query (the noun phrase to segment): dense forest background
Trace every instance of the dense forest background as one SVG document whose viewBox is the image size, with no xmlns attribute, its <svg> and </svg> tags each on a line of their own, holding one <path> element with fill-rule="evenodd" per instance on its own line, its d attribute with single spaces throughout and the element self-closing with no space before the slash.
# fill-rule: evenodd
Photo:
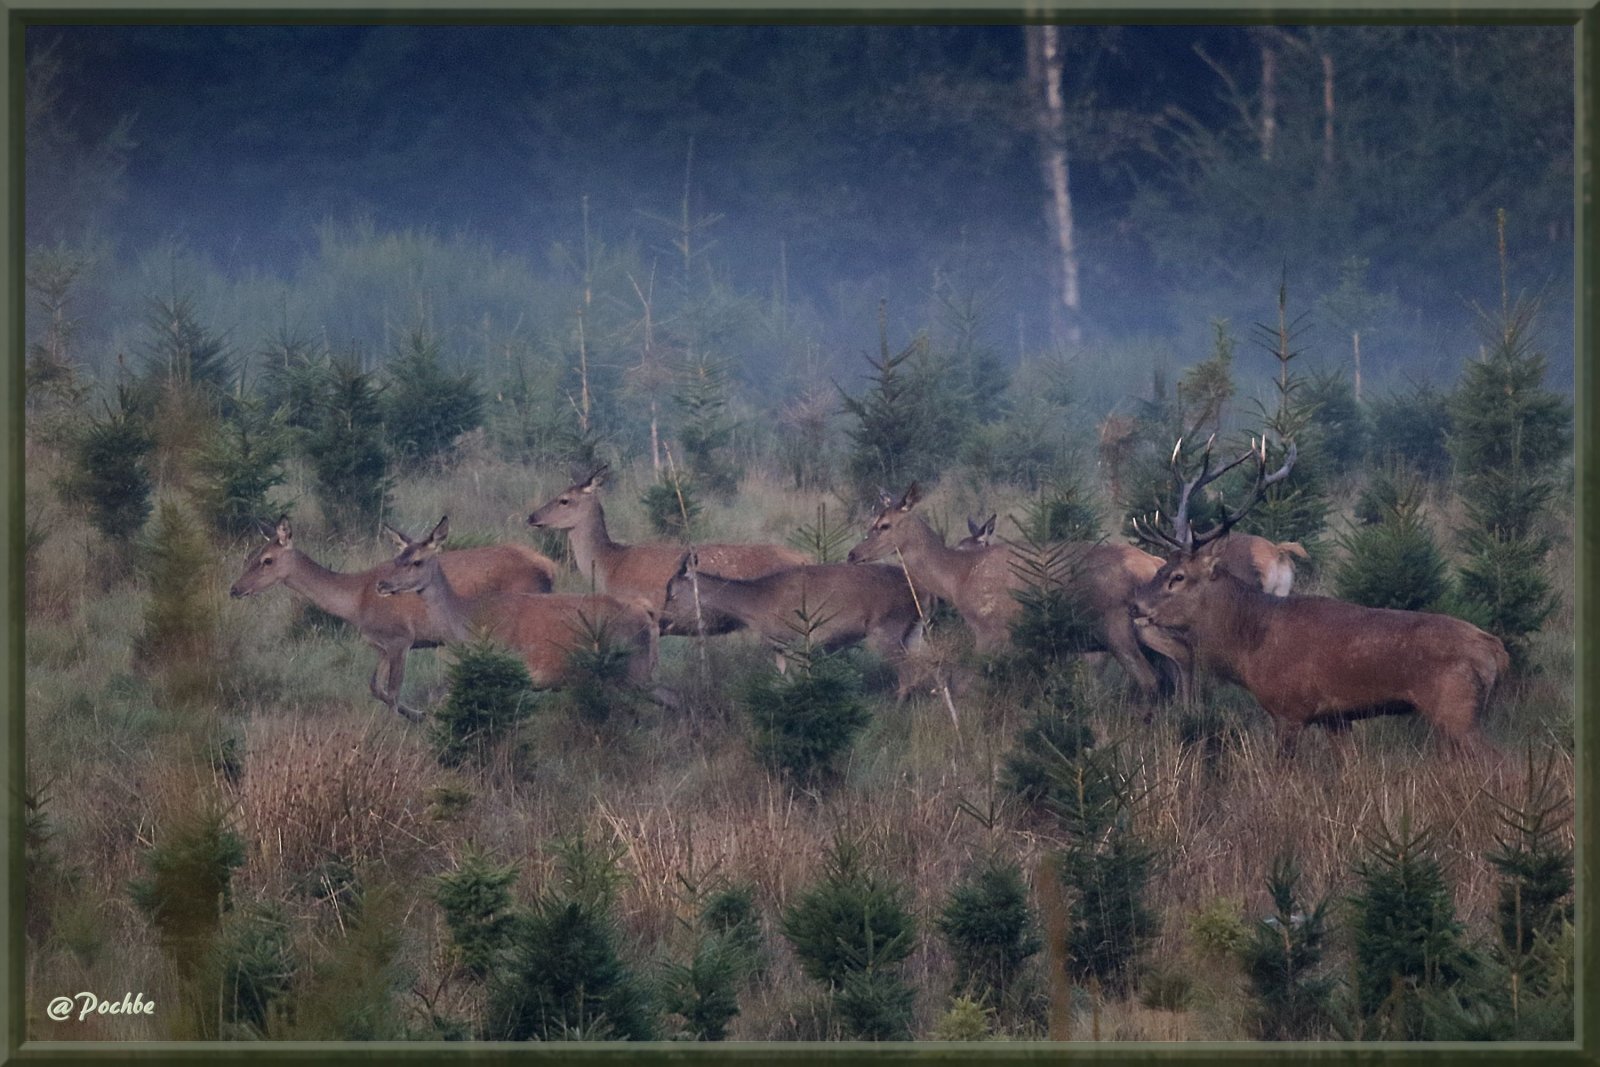
<svg viewBox="0 0 1600 1067">
<path fill-rule="evenodd" d="M 896 347 L 920 331 L 981 356 L 980 374 L 996 378 L 1040 352 L 1081 357 L 1078 390 L 1101 411 L 1150 386 L 1152 367 L 1178 369 L 1210 351 L 1213 319 L 1244 329 L 1271 316 L 1280 278 L 1306 320 L 1308 361 L 1344 367 L 1359 332 L 1368 388 L 1449 380 L 1479 342 L 1474 307 L 1498 304 L 1494 211 L 1505 208 L 1511 286 L 1547 294 L 1541 318 L 1555 386 L 1570 383 L 1573 88 L 1571 31 L 1553 26 L 1064 27 L 1045 74 L 1019 26 L 297 26 L 40 26 L 27 30 L 26 224 L 28 248 L 66 254 L 73 265 L 71 358 L 106 381 L 117 360 L 136 366 L 152 302 L 181 300 L 228 344 L 232 368 L 257 377 L 271 339 L 294 336 L 381 363 L 408 329 L 424 322 L 450 362 L 485 371 L 491 385 L 522 359 L 574 393 L 581 307 L 585 354 L 600 377 L 673 356 L 716 356 L 752 404 L 772 409 L 834 379 L 849 385 L 878 341 L 880 300 Z M 1062 308 L 1059 228 L 1042 156 L 1064 148 L 1079 304 Z M 37 300 L 29 304 L 30 343 L 51 327 Z M 1061 108 L 1049 114 L 1048 73 L 1059 78 Z"/>
</svg>

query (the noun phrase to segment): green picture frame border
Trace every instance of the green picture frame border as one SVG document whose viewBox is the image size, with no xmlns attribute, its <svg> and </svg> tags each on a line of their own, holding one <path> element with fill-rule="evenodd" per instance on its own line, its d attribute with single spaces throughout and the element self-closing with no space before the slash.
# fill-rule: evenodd
<svg viewBox="0 0 1600 1067">
<path fill-rule="evenodd" d="M 6 207 L 0 289 L 7 346 L 0 382 L 0 447 L 0 665 L 4 679 L 4 819 L 0 823 L 0 849 L 6 863 L 0 898 L 0 1063 L 283 1063 L 576 1062 L 588 1064 L 787 1063 L 1024 1064 L 1102 1062 L 1262 1063 L 1383 1059 L 1387 1063 L 1461 1062 L 1553 1065 L 1600 1063 L 1595 972 L 1600 945 L 1592 919 L 1600 902 L 1594 866 L 1596 731 L 1584 715 L 1600 674 L 1593 622 L 1596 559 L 1600 557 L 1600 466 L 1595 429 L 1597 258 L 1600 253 L 1600 214 L 1593 207 L 1597 142 L 1596 56 L 1600 54 L 1600 0 L 1511 8 L 1501 0 L 1431 0 L 1353 5 L 1295 0 L 1214 8 L 1200 0 L 1138 1 L 1126 6 L 1053 1 L 1026 5 L 978 0 L 873 0 L 858 6 L 831 0 L 788 0 L 772 8 L 729 0 L 670 3 L 659 0 L 611 0 L 597 8 L 523 0 L 479 0 L 471 7 L 448 9 L 435 0 L 336 0 L 336 7 L 299 0 L 220 0 L 152 4 L 139 0 L 0 4 L 0 71 L 8 96 L 0 121 L 9 156 L 0 177 L 0 200 Z M 761 22 L 808 23 L 1025 22 L 1048 19 L 1097 24 L 1403 23 L 1562 24 L 1575 26 L 1575 464 L 1575 678 L 1577 954 L 1577 1039 L 1570 1043 L 1470 1045 L 1460 1044 L 998 1042 L 990 1043 L 576 1043 L 100 1042 L 26 1041 L 24 905 L 24 529 L 22 99 L 24 34 L 29 26 L 80 23 L 226 23 Z"/>
</svg>

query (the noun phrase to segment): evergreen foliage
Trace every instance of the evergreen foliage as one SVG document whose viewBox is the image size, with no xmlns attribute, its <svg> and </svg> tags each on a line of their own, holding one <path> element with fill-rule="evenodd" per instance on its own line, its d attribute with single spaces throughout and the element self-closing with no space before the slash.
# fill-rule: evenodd
<svg viewBox="0 0 1600 1067">
<path fill-rule="evenodd" d="M 1450 405 L 1453 428 L 1450 443 L 1468 522 L 1457 532 L 1465 558 L 1460 566 L 1459 587 L 1466 612 L 1479 618 L 1482 626 L 1505 642 L 1515 665 L 1525 664 L 1527 637 L 1539 628 L 1555 606 L 1551 586 L 1543 571 L 1543 561 L 1551 543 L 1542 519 L 1555 488 L 1555 476 L 1571 448 L 1571 409 L 1565 400 L 1543 388 L 1545 357 L 1531 341 L 1538 305 L 1520 298 L 1514 305 L 1504 301 L 1498 317 L 1484 319 L 1489 349 L 1483 359 L 1468 364 Z M 1501 213 L 1501 241 L 1504 245 L 1504 217 Z"/>
<path fill-rule="evenodd" d="M 826 502 L 818 502 L 816 523 L 800 525 L 785 541 L 788 545 L 811 555 L 814 562 L 819 564 L 843 562 L 857 535 L 856 531 L 849 526 L 829 523 Z"/>
<path fill-rule="evenodd" d="M 287 917 L 278 906 L 269 904 L 235 910 L 224 918 L 210 965 L 215 977 L 207 983 L 220 991 L 220 1015 L 224 1026 L 223 1037 L 260 1038 L 265 1032 L 271 1010 L 287 995 L 297 967 L 291 949 Z"/>
<path fill-rule="evenodd" d="M 959 377 L 949 373 L 943 358 L 935 353 L 926 336 L 919 336 L 898 353 L 890 355 L 886 325 L 880 312 L 880 357 L 866 357 L 872 371 L 866 391 L 857 398 L 841 392 L 844 409 L 856 422 L 845 430 L 853 445 L 847 460 L 847 472 L 859 496 L 868 497 L 877 486 L 936 480 L 947 456 L 956 455 L 967 428 L 965 397 L 959 391 Z"/>
<path fill-rule="evenodd" d="M 386 367 L 388 383 L 382 394 L 382 416 L 391 453 L 401 465 L 413 469 L 435 459 L 447 451 L 458 436 L 483 425 L 484 399 L 472 373 L 451 374 L 445 367 L 439 339 L 420 325 L 409 330 Z"/>
<path fill-rule="evenodd" d="M 64 501 L 84 508 L 92 525 L 120 552 L 129 553 L 132 541 L 150 515 L 152 481 L 145 461 L 154 445 L 144 418 L 136 412 L 130 392 L 119 385 L 115 410 L 106 404 L 104 419 L 90 419 L 71 449 L 71 468 L 59 491 Z"/>
<path fill-rule="evenodd" d="M 683 924 L 692 936 L 688 962 L 668 961 L 662 975 L 662 1009 L 682 1019 L 678 1035 L 693 1040 L 724 1040 L 730 1023 L 740 1010 L 738 994 L 762 964 L 759 932 L 752 887 L 747 883 L 727 885 L 707 893 L 680 874 L 679 879 L 692 890 L 690 902 L 697 910 L 694 919 Z"/>
<path fill-rule="evenodd" d="M 595 724 L 606 722 L 614 711 L 636 708 L 643 696 L 627 677 L 636 648 L 614 637 L 606 620 L 590 618 L 581 612 L 574 626 L 573 641 L 567 657 L 565 683 L 559 698 L 585 721 Z"/>
<path fill-rule="evenodd" d="M 449 694 L 443 706 L 435 712 L 431 734 L 441 763 L 452 766 L 470 758 L 483 765 L 494 747 L 532 713 L 536 698 L 527 669 L 519 658 L 488 641 L 479 641 L 462 649 L 448 673 Z"/>
<path fill-rule="evenodd" d="M 181 980 L 187 981 L 198 975 L 218 936 L 224 911 L 230 907 L 233 870 L 244 863 L 244 841 L 228 827 L 226 811 L 213 802 L 183 812 L 143 857 L 146 876 L 130 883 L 130 892 L 135 905 L 156 931 L 163 950 L 171 958 Z"/>
<path fill-rule="evenodd" d="M 1319 456 L 1329 474 L 1340 475 L 1350 473 L 1362 463 L 1368 453 L 1370 433 L 1369 416 L 1357 398 L 1349 378 L 1336 369 L 1313 372 L 1305 383 L 1302 400 L 1310 411 L 1310 425 L 1314 430 Z"/>
<path fill-rule="evenodd" d="M 1370 607 L 1417 611 L 1435 611 L 1451 590 L 1447 562 L 1420 510 L 1397 500 L 1379 524 L 1353 527 L 1338 539 L 1347 556 L 1334 568 L 1333 581 L 1337 597 Z"/>
<path fill-rule="evenodd" d="M 1326 934 L 1326 899 L 1304 911 L 1306 903 L 1298 897 L 1299 867 L 1290 853 L 1276 858 L 1266 883 L 1276 911 L 1272 916 L 1255 924 L 1240 950 L 1245 972 L 1257 1002 L 1259 1036 L 1266 1040 L 1303 1040 L 1318 1036 L 1328 1012 L 1328 1002 L 1335 983 L 1331 975 L 1319 973 Z"/>
<path fill-rule="evenodd" d="M 953 888 L 935 924 L 948 945 L 955 968 L 954 988 L 996 1008 L 1014 1001 L 1017 982 L 1028 959 L 1042 947 L 1020 869 L 1014 864 L 991 857 L 966 879 Z"/>
<path fill-rule="evenodd" d="M 383 446 L 383 426 L 378 394 L 369 377 L 351 360 L 335 362 L 327 378 L 315 428 L 302 441 L 314 475 L 314 489 L 325 517 L 337 532 L 354 532 L 374 528 L 387 507 L 390 484 L 388 456 Z"/>
<path fill-rule="evenodd" d="M 1137 959 L 1158 926 L 1145 898 L 1157 853 L 1131 830 L 1131 812 L 1142 796 L 1117 743 L 1096 744 L 1082 705 L 1081 683 L 1076 676 L 1057 677 L 1050 693 L 1055 706 L 1020 735 L 1017 750 L 1007 756 L 1001 782 L 1031 800 L 1036 810 L 1045 811 L 1067 844 L 1052 860 L 1070 901 L 1062 954 L 1069 975 L 1079 981 L 1095 980 L 1112 993 L 1127 992 L 1133 981 Z"/>
<path fill-rule="evenodd" d="M 1356 1005 L 1369 1037 L 1384 1040 L 1422 1040 L 1430 1037 L 1423 994 L 1443 991 L 1470 976 L 1478 961 L 1461 940 L 1464 928 L 1456 919 L 1450 887 L 1438 862 L 1429 854 L 1431 830 L 1412 830 L 1409 811 L 1402 813 L 1396 831 L 1382 823 L 1369 839 L 1366 854 L 1355 868 L 1362 887 L 1351 899 L 1354 916 L 1354 945 L 1357 972 Z"/>
<path fill-rule="evenodd" d="M 288 449 L 282 426 L 273 415 L 264 413 L 258 401 L 241 397 L 232 418 L 218 424 L 196 462 L 199 481 L 196 502 L 211 528 L 221 535 L 233 537 L 251 534 L 261 515 L 283 512 L 268 501 L 268 495 L 285 481 L 284 463 Z"/>
<path fill-rule="evenodd" d="M 1031 501 L 1020 527 L 1022 539 L 1014 545 L 1008 561 L 1021 586 L 1010 591 L 1021 609 L 1010 625 L 1011 643 L 1020 667 L 1041 678 L 1067 668 L 1069 657 L 1100 645 L 1102 623 L 1087 602 L 1079 576 L 1089 539 L 1098 533 L 1098 522 L 1075 483 L 1065 483 L 1050 494 Z M 1062 534 L 1075 540 L 1059 540 Z"/>
<path fill-rule="evenodd" d="M 143 628 L 133 643 L 134 661 L 163 673 L 169 697 L 180 701 L 202 698 L 212 690 L 220 676 L 216 645 L 217 610 L 211 596 L 210 579 L 213 558 L 199 529 L 183 507 L 168 498 L 159 507 L 156 524 L 142 555 L 151 595 L 143 613 Z"/>
<path fill-rule="evenodd" d="M 143 342 L 145 381 L 200 397 L 209 408 L 219 405 L 227 394 L 234 374 L 230 349 L 225 337 L 214 332 L 202 322 L 193 295 L 176 292 L 169 297 L 158 297 L 150 299 L 145 316 L 147 339 Z"/>
<path fill-rule="evenodd" d="M 471 976 L 482 979 L 492 970 L 514 933 L 517 916 L 510 888 L 519 875 L 515 864 L 497 865 L 484 852 L 469 844 L 455 870 L 438 876 L 434 896 L 443 912 L 462 965 Z"/>
<path fill-rule="evenodd" d="M 679 387 L 672 397 L 680 413 L 678 436 L 691 474 L 710 491 L 725 497 L 731 496 L 737 488 L 739 469 L 728 453 L 737 426 L 728 411 L 730 390 L 726 366 L 723 361 L 702 355 L 682 370 Z"/>
<path fill-rule="evenodd" d="M 908 1039 L 913 995 L 897 968 L 914 947 L 915 922 L 906 905 L 904 888 L 869 869 L 860 843 L 837 835 L 823 862 L 822 878 L 783 913 L 781 931 L 794 949 L 805 975 L 828 986 L 841 1021 L 850 1036 L 870 1040 Z"/>
<path fill-rule="evenodd" d="M 650 485 L 639 499 L 653 532 L 660 536 L 687 541 L 693 539 L 699 532 L 699 518 L 703 510 L 695 490 L 695 483 L 687 478 L 679 478 L 674 482 L 660 482 Z"/>
<path fill-rule="evenodd" d="M 614 884 L 620 876 L 615 867 L 616 853 L 600 850 L 581 836 L 557 842 L 562 869 L 554 885 L 547 885 L 516 927 L 503 967 L 491 972 L 484 1038 L 491 1040 L 649 1040 L 657 1034 L 657 1024 L 645 988 L 619 954 L 619 936 L 614 915 Z"/>
<path fill-rule="evenodd" d="M 1240 521 L 1236 529 L 1275 541 L 1296 541 L 1310 547 L 1321 534 L 1329 506 L 1325 484 L 1326 460 L 1322 457 L 1325 444 L 1314 420 L 1316 410 L 1308 394 L 1307 384 L 1292 365 L 1301 352 L 1294 347 L 1304 331 L 1303 315 L 1292 320 L 1288 317 L 1287 284 L 1280 283 L 1277 302 L 1278 317 L 1275 325 L 1255 324 L 1255 344 L 1272 354 L 1279 366 L 1275 379 L 1276 401 L 1271 409 L 1258 403 L 1258 414 L 1267 443 L 1267 470 L 1276 470 L 1285 461 L 1288 444 L 1297 444 L 1297 462 L 1288 477 L 1270 487 L 1263 498 Z M 1248 477 L 1248 464 L 1245 473 L 1234 474 L 1235 482 Z"/>
<path fill-rule="evenodd" d="M 812 635 L 823 620 L 800 605 L 797 642 L 785 650 L 787 673 L 758 672 L 745 686 L 742 703 L 753 725 L 752 744 L 760 761 L 802 784 L 815 785 L 831 780 L 838 773 L 837 762 L 850 748 L 870 719 L 870 711 L 862 695 L 862 677 L 845 653 L 827 653 L 812 644 Z"/>
<path fill-rule="evenodd" d="M 1554 754 L 1536 771 L 1531 749 L 1528 754 L 1524 795 L 1513 801 L 1498 800 L 1501 831 L 1496 836 L 1496 849 L 1486 857 L 1503 877 L 1495 910 L 1502 958 L 1524 988 L 1535 995 L 1571 982 L 1571 975 L 1551 973 L 1551 953 L 1537 951 L 1552 944 L 1573 921 L 1574 855 L 1561 836 L 1571 817 L 1571 799 L 1562 794 L 1553 776 Z"/>
<path fill-rule="evenodd" d="M 260 354 L 262 365 L 260 398 L 267 412 L 279 418 L 292 433 L 299 434 L 311 431 L 317 425 L 323 398 L 329 390 L 332 367 L 326 353 L 309 339 L 281 328 L 264 346 Z"/>
<path fill-rule="evenodd" d="M 268 1035 L 274 1038 L 326 1041 L 395 1041 L 409 1036 L 398 997 L 409 981 L 401 956 L 404 938 L 405 903 L 401 893 L 391 885 L 355 885 L 342 908 L 343 936 L 332 944 L 293 990 L 282 1022 Z"/>
<path fill-rule="evenodd" d="M 1372 451 L 1377 459 L 1401 462 L 1419 472 L 1425 479 L 1438 480 L 1448 476 L 1452 468 L 1452 457 L 1448 444 L 1451 426 L 1451 396 L 1424 383 L 1374 399 L 1370 404 Z"/>
</svg>

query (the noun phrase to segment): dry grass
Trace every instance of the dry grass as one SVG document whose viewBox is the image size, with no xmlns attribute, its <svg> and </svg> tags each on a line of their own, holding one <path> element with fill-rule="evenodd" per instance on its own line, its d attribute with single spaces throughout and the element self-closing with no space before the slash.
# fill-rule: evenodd
<svg viewBox="0 0 1600 1067">
<path fill-rule="evenodd" d="M 237 803 L 237 826 L 246 843 L 246 862 L 238 877 L 245 886 L 276 886 L 332 863 L 354 870 L 376 865 L 407 873 L 422 856 L 439 848 L 441 825 L 427 814 L 430 793 L 447 779 L 424 742 L 416 735 L 368 715 L 323 721 L 280 718 L 256 718 L 247 723 L 243 735 L 246 769 L 232 799 Z"/>
<path fill-rule="evenodd" d="M 755 761 L 736 699 L 741 681 L 770 662 L 748 638 L 663 642 L 662 681 L 687 696 L 685 709 L 644 708 L 592 726 L 543 701 L 521 737 L 484 769 L 440 770 L 421 730 L 385 712 L 366 692 L 374 654 L 350 632 L 291 634 L 298 610 L 294 595 L 280 590 L 223 606 L 220 619 L 233 675 L 248 679 L 207 709 L 241 745 L 243 777 L 223 789 L 248 852 L 235 884 L 241 899 L 291 902 L 297 946 L 339 944 L 338 915 L 300 891 L 335 862 L 400 888 L 405 967 L 450 1010 L 466 1012 L 478 994 L 448 971 L 447 937 L 428 876 L 451 867 L 470 841 L 521 867 L 518 895 L 530 899 L 553 870 L 552 840 L 579 829 L 619 843 L 626 880 L 618 901 L 630 957 L 640 964 L 679 950 L 688 883 L 750 882 L 764 923 L 768 975 L 744 993 L 732 1037 L 772 1041 L 823 1034 L 817 995 L 777 931 L 782 911 L 815 880 L 820 858 L 840 831 L 862 837 L 879 868 L 903 885 L 920 930 L 906 973 L 917 992 L 915 1033 L 926 1036 L 949 1003 L 951 965 L 933 923 L 951 888 L 978 859 L 996 852 L 1031 872 L 1056 842 L 1050 823 L 995 791 L 995 771 L 1027 716 L 1016 693 L 967 675 L 953 690 L 954 720 L 943 698 L 925 693 L 902 705 L 875 693 L 874 716 L 838 786 L 816 795 L 798 791 Z M 1522 746 L 1558 752 L 1557 774 L 1573 788 L 1571 583 L 1562 580 L 1563 602 L 1534 647 L 1541 673 L 1498 694 L 1487 727 L 1509 756 L 1501 765 L 1449 759 L 1413 721 L 1358 723 L 1347 760 L 1313 735 L 1292 763 L 1277 758 L 1264 714 L 1233 692 L 1215 694 L 1237 736 L 1210 770 L 1179 738 L 1175 713 L 1161 709 L 1147 728 L 1113 667 L 1091 687 L 1091 720 L 1101 738 L 1120 738 L 1150 791 L 1135 824 L 1163 853 L 1149 898 L 1162 923 L 1147 959 L 1159 968 L 1205 974 L 1186 941 L 1190 917 L 1220 896 L 1243 902 L 1247 919 L 1266 912 L 1265 873 L 1279 849 L 1297 852 L 1308 896 L 1348 894 L 1366 835 L 1407 807 L 1416 821 L 1433 825 L 1461 917 L 1485 935 L 1497 878 L 1484 856 L 1496 824 L 1492 797 L 1519 793 Z M 119 989 L 133 977 L 169 992 L 170 975 L 126 890 L 176 793 L 216 773 L 183 746 L 194 731 L 128 668 L 146 592 L 135 578 L 87 593 L 94 544 L 81 522 L 50 506 L 51 535 L 31 562 L 27 681 L 29 778 L 55 780 L 47 812 L 56 834 L 49 848 L 83 873 L 77 903 L 49 901 L 55 932 L 28 952 L 29 1010 L 37 1011 L 57 989 Z M 567 483 L 569 470 L 534 470 L 482 453 L 456 469 L 406 481 L 396 492 L 392 521 L 409 532 L 449 512 L 453 526 L 477 537 L 529 542 L 525 512 Z M 1147 1041 L 1235 1039 L 1245 1035 L 1242 994 L 1230 983 L 1199 981 L 1185 1011 L 1159 1011 L 1130 1000 L 1081 1006 L 1072 1019 L 1073 1037 Z M 778 542 L 814 518 L 818 495 L 791 492 L 780 478 L 749 474 L 735 503 L 705 502 L 706 537 Z M 377 539 L 328 540 L 305 493 L 295 523 L 315 559 L 344 570 L 373 565 L 390 553 Z M 652 477 L 647 464 L 634 464 L 607 486 L 607 521 L 619 541 L 647 537 L 639 495 Z M 955 531 L 967 514 L 1014 509 L 1021 497 L 948 484 L 925 505 Z M 435 702 L 447 652 L 416 652 L 408 665 L 407 697 Z M 41 1023 L 34 1036 L 146 1038 L 160 1034 L 123 1021 L 73 1029 Z M 946 675 L 962 662 L 961 638 L 952 631 L 933 639 L 930 657 Z M 244 557 L 243 544 L 216 549 L 218 600 Z M 469 800 L 448 822 L 436 817 L 441 789 Z M 997 812 L 991 826 L 961 812 L 966 804 Z M 1570 575 L 1571 547 L 1562 546 L 1550 563 Z"/>
</svg>

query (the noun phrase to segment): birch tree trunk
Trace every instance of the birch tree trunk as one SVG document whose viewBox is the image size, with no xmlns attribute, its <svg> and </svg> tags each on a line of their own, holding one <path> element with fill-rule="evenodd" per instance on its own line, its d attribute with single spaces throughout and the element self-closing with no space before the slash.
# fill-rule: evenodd
<svg viewBox="0 0 1600 1067">
<path fill-rule="evenodd" d="M 1076 250 L 1067 158 L 1065 108 L 1062 86 L 1062 60 L 1060 30 L 1056 25 L 1039 25 L 1026 28 L 1028 71 L 1034 94 L 1043 173 L 1049 196 L 1048 216 L 1054 235 L 1057 254 L 1057 295 L 1051 304 L 1053 333 L 1070 344 L 1081 342 L 1079 264 Z"/>
<path fill-rule="evenodd" d="M 1273 153 L 1277 123 L 1277 53 L 1268 43 L 1262 43 L 1260 47 L 1261 67 L 1261 122 L 1260 126 L 1261 158 L 1265 161 L 1270 161 Z"/>
</svg>

